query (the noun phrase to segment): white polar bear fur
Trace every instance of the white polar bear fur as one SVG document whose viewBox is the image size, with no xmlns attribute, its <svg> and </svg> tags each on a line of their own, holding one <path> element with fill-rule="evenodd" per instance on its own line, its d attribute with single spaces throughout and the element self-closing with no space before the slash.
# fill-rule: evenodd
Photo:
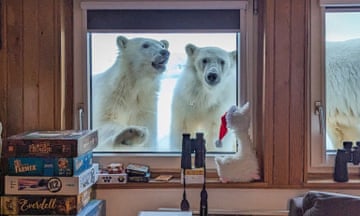
<svg viewBox="0 0 360 216">
<path fill-rule="evenodd" d="M 123 36 L 117 37 L 117 45 L 119 49 L 119 54 L 114 64 L 105 72 L 94 76 L 93 79 L 93 127 L 99 130 L 99 146 L 113 144 L 119 144 L 124 146 L 156 144 L 157 124 L 157 100 L 161 76 L 165 70 L 165 66 L 168 60 L 169 54 L 167 49 L 169 45 L 166 40 L 157 41 L 149 38 L 138 38 L 128 39 Z"/>
<path fill-rule="evenodd" d="M 225 115 L 227 126 L 236 135 L 239 146 L 238 152 L 236 154 L 228 156 L 216 156 L 215 161 L 217 169 L 217 172 L 221 182 L 225 183 L 228 182 L 248 182 L 260 179 L 258 162 L 255 151 L 252 146 L 252 142 L 249 135 L 250 119 L 250 114 L 249 103 L 247 103 L 239 108 L 233 105 Z"/>
<path fill-rule="evenodd" d="M 326 69 L 327 76 L 326 79 L 326 110 L 327 134 L 333 147 L 338 148 L 342 148 L 342 141 L 360 141 L 360 39 L 355 39 L 341 42 L 327 42 Z"/>
<path fill-rule="evenodd" d="M 206 145 L 207 151 L 211 151 L 215 149 L 215 143 L 218 138 L 218 134 L 220 126 L 220 118 L 231 105 L 235 103 L 236 97 L 236 51 L 229 52 L 217 47 L 198 47 L 192 44 L 188 44 L 185 48 L 187 56 L 187 61 L 185 67 L 178 80 L 175 87 L 172 104 L 171 139 L 171 144 L 181 150 L 181 139 L 183 133 L 190 133 L 202 132 L 206 141 Z M 206 77 L 211 78 L 213 74 L 217 74 L 217 84 L 211 85 L 206 82 Z M 224 143 L 231 141 L 231 135 L 224 137 Z M 231 144 L 224 144 L 224 146 L 231 146 Z"/>
</svg>

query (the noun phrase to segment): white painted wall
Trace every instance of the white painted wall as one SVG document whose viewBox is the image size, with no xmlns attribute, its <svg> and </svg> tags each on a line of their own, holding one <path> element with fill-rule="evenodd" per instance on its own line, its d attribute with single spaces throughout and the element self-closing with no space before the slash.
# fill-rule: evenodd
<svg viewBox="0 0 360 216">
<path fill-rule="evenodd" d="M 275 210 L 288 210 L 288 200 L 295 196 L 303 194 L 310 189 L 207 189 L 208 193 L 208 201 L 209 211 L 214 210 L 236 211 L 243 212 L 251 211 L 258 212 L 264 210 L 274 211 Z M 160 208 L 179 208 L 182 197 L 183 189 L 177 189 L 104 189 L 95 191 L 98 199 L 105 199 L 107 203 L 106 204 L 107 216 L 137 216 L 138 212 L 142 210 L 156 210 Z M 199 211 L 200 195 L 201 188 L 190 188 L 186 190 L 191 209 Z M 326 190 L 326 191 L 346 193 L 356 195 L 360 195 L 360 190 Z"/>
<path fill-rule="evenodd" d="M 179 208 L 182 197 L 183 190 L 179 188 L 180 189 L 104 189 L 95 191 L 98 199 L 105 199 L 106 201 L 107 216 L 136 216 L 139 211 L 144 210 L 156 210 L 160 208 Z M 254 210 L 287 210 L 287 206 L 289 198 L 302 194 L 307 190 L 273 189 L 207 189 L 208 193 L 208 201 L 209 211 L 222 209 L 227 211 L 234 210 L 245 211 Z M 201 188 L 190 188 L 186 190 L 188 199 L 192 210 L 199 210 Z"/>
</svg>

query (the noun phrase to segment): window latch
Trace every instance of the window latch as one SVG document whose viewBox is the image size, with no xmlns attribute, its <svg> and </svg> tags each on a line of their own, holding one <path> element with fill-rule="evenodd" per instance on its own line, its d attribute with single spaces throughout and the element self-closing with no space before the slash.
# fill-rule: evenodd
<svg viewBox="0 0 360 216">
<path fill-rule="evenodd" d="M 320 130 L 320 134 L 324 134 L 325 125 L 324 112 L 322 104 L 320 101 L 315 101 L 315 114 L 319 116 L 319 122 Z"/>
<path fill-rule="evenodd" d="M 83 104 L 79 104 L 78 108 L 79 122 L 79 130 L 83 130 L 84 129 L 83 124 L 84 111 Z"/>
</svg>

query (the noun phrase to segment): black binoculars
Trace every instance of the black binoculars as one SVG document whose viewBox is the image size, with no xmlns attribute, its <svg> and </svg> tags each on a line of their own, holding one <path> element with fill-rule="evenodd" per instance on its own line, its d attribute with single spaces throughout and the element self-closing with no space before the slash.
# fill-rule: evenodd
<svg viewBox="0 0 360 216">
<path fill-rule="evenodd" d="M 348 175 L 347 163 L 351 163 L 357 166 L 360 162 L 360 141 L 357 141 L 355 146 L 353 146 L 353 142 L 349 141 L 345 141 L 344 143 L 343 141 L 343 149 L 338 149 L 336 155 L 335 160 L 334 177 L 334 181 L 341 182 L 346 182 L 349 180 Z"/>
<path fill-rule="evenodd" d="M 192 169 L 192 165 L 191 154 L 195 152 L 195 159 L 194 164 L 195 168 L 205 167 L 205 154 L 206 152 L 205 141 L 203 133 L 196 133 L 196 137 L 191 139 L 190 134 L 186 133 L 185 132 L 182 136 L 182 147 L 181 168 L 184 169 Z"/>
</svg>

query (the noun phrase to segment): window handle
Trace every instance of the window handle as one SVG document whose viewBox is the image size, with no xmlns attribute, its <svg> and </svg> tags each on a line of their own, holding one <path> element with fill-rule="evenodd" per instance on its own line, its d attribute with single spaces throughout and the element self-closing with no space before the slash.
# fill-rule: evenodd
<svg viewBox="0 0 360 216">
<path fill-rule="evenodd" d="M 83 126 L 84 109 L 82 104 L 81 103 L 78 107 L 79 123 L 79 130 L 83 130 L 84 127 Z"/>
<path fill-rule="evenodd" d="M 324 134 L 324 128 L 325 124 L 324 113 L 323 107 L 320 101 L 315 101 L 315 114 L 319 116 L 320 133 L 320 134 Z"/>
</svg>

